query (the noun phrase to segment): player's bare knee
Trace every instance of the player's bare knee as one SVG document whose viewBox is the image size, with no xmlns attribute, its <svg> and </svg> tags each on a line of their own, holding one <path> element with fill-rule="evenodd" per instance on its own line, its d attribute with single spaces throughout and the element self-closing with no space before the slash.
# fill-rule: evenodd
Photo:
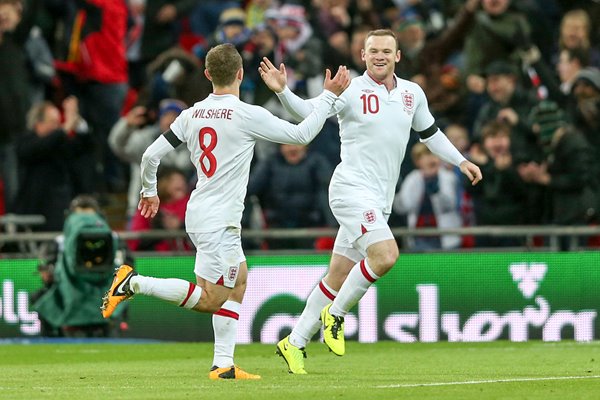
<svg viewBox="0 0 600 400">
<path fill-rule="evenodd" d="M 377 253 L 370 257 L 369 258 L 369 264 L 372 269 L 376 273 L 380 276 L 382 276 L 390 270 L 395 264 L 399 256 L 399 252 L 397 248 L 390 247 L 387 251 Z"/>
</svg>

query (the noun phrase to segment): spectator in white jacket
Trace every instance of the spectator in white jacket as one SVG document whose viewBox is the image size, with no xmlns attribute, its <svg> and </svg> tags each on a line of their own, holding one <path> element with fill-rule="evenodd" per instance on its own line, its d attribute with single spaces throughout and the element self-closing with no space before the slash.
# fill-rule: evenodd
<svg viewBox="0 0 600 400">
<path fill-rule="evenodd" d="M 137 106 L 133 108 L 113 126 L 108 139 L 109 145 L 114 154 L 123 161 L 130 163 L 130 181 L 128 191 L 128 203 L 127 212 L 129 219 L 135 214 L 141 188 L 140 165 L 143 153 L 147 148 L 159 135 L 168 130 L 171 124 L 183 110 L 187 108 L 186 104 L 181 101 L 173 99 L 165 99 L 160 102 L 157 122 L 149 124 L 149 113 L 145 106 Z M 175 167 L 185 172 L 187 176 L 191 176 L 196 171 L 191 163 L 189 151 L 186 146 L 180 146 L 161 159 L 161 164 L 166 166 Z"/>
<path fill-rule="evenodd" d="M 401 214 L 407 214 L 408 226 L 414 228 L 436 227 L 441 228 L 458 228 L 462 225 L 457 203 L 457 177 L 451 172 L 441 167 L 441 160 L 436 156 L 422 143 L 417 143 L 412 147 L 411 155 L 414 163 L 417 168 L 408 174 L 402 183 L 401 187 L 394 200 L 393 210 Z M 409 238 L 408 243 L 410 249 L 416 251 L 424 251 L 436 249 L 448 249 L 459 248 L 462 239 L 457 235 L 444 235 L 440 236 L 417 236 Z"/>
</svg>

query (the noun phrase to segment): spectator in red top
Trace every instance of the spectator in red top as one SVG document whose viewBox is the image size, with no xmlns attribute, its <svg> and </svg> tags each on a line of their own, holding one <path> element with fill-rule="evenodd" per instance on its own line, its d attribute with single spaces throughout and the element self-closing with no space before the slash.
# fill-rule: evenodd
<svg viewBox="0 0 600 400">
<path fill-rule="evenodd" d="M 68 19 L 68 50 L 66 60 L 57 62 L 57 68 L 63 72 L 62 80 L 67 92 L 74 94 L 79 98 L 82 114 L 90 125 L 97 147 L 95 160 L 87 160 L 88 163 L 95 163 L 94 171 L 102 171 L 102 177 L 89 177 L 90 187 L 83 192 L 97 192 L 99 184 L 101 192 L 107 189 L 125 190 L 124 168 L 109 149 L 107 140 L 110 130 L 119 118 L 126 92 L 128 79 L 126 54 L 127 8 L 124 0 L 83 0 L 75 2 L 75 8 Z"/>
<path fill-rule="evenodd" d="M 140 231 L 161 229 L 173 231 L 180 230 L 184 231 L 185 214 L 188 200 L 190 196 L 190 191 L 184 174 L 180 169 L 170 167 L 161 169 L 158 175 L 157 189 L 161 200 L 161 205 L 160 210 L 156 217 L 152 219 L 145 219 L 138 210 L 132 218 L 131 227 L 131 231 Z M 131 249 L 135 251 L 191 251 L 193 247 L 187 238 L 169 238 L 165 239 L 131 240 L 127 243 Z"/>
</svg>

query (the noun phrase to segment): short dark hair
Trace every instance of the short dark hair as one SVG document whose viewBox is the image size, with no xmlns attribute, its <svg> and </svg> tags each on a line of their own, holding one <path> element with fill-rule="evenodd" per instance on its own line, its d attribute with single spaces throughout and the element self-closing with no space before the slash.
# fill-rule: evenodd
<svg viewBox="0 0 600 400">
<path fill-rule="evenodd" d="M 368 31 L 365 41 L 364 47 L 366 48 L 366 43 L 369 38 L 375 36 L 381 37 L 385 36 L 389 36 L 393 38 L 394 38 L 396 45 L 396 50 L 398 50 L 399 49 L 398 40 L 395 32 L 390 29 L 378 29 L 374 30 Z"/>
<path fill-rule="evenodd" d="M 98 201 L 93 196 L 82 194 L 84 195 L 79 195 L 72 199 L 70 203 L 69 208 L 70 212 L 74 212 L 77 209 L 92 209 L 97 213 L 101 213 L 101 209 Z"/>
<path fill-rule="evenodd" d="M 510 137 L 512 129 L 510 125 L 506 122 L 493 120 L 489 122 L 482 127 L 481 138 L 482 136 L 482 142 L 488 138 L 493 138 L 501 136 L 506 136 Z"/>
<path fill-rule="evenodd" d="M 227 86 L 233 83 L 236 77 L 237 72 L 242 66 L 242 58 L 234 45 L 227 43 L 212 47 L 207 54 L 205 64 L 206 68 L 211 76 L 212 82 L 215 86 Z"/>
<path fill-rule="evenodd" d="M 567 53 L 569 61 L 577 60 L 582 68 L 589 66 L 590 62 L 590 55 L 588 50 L 582 47 L 575 47 L 573 48 L 565 48 L 561 51 L 565 51 Z"/>
</svg>

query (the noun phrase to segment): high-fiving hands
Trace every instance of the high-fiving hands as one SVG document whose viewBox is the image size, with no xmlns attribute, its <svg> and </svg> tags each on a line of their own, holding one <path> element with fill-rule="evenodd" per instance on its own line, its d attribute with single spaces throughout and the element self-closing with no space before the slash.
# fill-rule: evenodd
<svg viewBox="0 0 600 400">
<path fill-rule="evenodd" d="M 261 77 L 269 89 L 277 93 L 283 92 L 287 83 L 287 75 L 284 63 L 279 64 L 281 65 L 277 69 L 268 58 L 264 57 L 263 58 L 258 69 Z M 341 65 L 333 78 L 331 76 L 331 71 L 327 68 L 325 76 L 324 89 L 332 92 L 338 96 L 350 85 L 350 78 L 348 68 Z"/>
</svg>

